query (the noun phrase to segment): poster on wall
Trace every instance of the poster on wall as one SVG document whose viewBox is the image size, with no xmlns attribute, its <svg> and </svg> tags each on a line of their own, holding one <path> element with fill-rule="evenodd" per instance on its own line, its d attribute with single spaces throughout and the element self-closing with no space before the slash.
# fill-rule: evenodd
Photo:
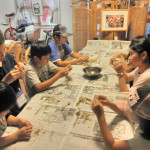
<svg viewBox="0 0 150 150">
<path fill-rule="evenodd" d="M 129 13 L 128 9 L 102 9 L 101 12 L 101 31 L 127 31 L 128 29 L 128 17 Z"/>
<path fill-rule="evenodd" d="M 43 9 L 43 16 L 40 16 L 40 21 L 42 25 L 46 25 L 59 24 L 60 22 L 60 0 L 44 0 L 43 3 L 44 6 L 49 6 L 44 8 Z"/>
<path fill-rule="evenodd" d="M 33 15 L 43 15 L 43 8 L 42 1 L 40 0 L 32 0 L 32 5 Z"/>
</svg>

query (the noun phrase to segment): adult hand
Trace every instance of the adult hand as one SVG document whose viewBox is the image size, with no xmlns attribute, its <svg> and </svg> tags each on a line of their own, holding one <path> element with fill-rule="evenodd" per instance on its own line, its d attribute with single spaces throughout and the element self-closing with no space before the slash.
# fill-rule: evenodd
<svg viewBox="0 0 150 150">
<path fill-rule="evenodd" d="M 2 81 L 7 83 L 8 84 L 12 83 L 13 82 L 17 79 L 20 78 L 21 75 L 20 70 L 15 70 L 11 71 L 5 75 L 5 76 L 2 80 Z"/>
<path fill-rule="evenodd" d="M 29 140 L 31 137 L 32 128 L 28 126 L 25 126 L 21 128 L 16 132 L 17 139 L 20 140 L 20 139 L 25 140 Z"/>
<path fill-rule="evenodd" d="M 96 116 L 99 117 L 102 115 L 104 115 L 103 104 L 101 103 L 102 102 L 97 99 L 96 99 L 92 102 L 92 106 L 91 107 Z"/>
<path fill-rule="evenodd" d="M 89 56 L 87 55 L 82 55 L 87 61 L 89 58 Z"/>
</svg>

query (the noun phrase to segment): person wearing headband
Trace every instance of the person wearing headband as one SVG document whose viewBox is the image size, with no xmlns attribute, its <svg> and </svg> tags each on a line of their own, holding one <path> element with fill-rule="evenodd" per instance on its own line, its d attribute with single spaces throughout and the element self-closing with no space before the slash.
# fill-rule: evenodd
<svg viewBox="0 0 150 150">
<path fill-rule="evenodd" d="M 89 56 L 85 55 L 81 55 L 75 52 L 69 47 L 68 42 L 68 37 L 72 35 L 67 29 L 64 25 L 59 24 L 55 26 L 53 30 L 53 39 L 55 39 L 48 44 L 50 47 L 51 48 L 50 61 L 59 66 L 67 66 L 69 64 L 73 64 L 71 65 L 75 64 L 85 62 L 88 60 Z M 70 60 L 64 60 L 69 56 L 76 59 Z"/>
</svg>

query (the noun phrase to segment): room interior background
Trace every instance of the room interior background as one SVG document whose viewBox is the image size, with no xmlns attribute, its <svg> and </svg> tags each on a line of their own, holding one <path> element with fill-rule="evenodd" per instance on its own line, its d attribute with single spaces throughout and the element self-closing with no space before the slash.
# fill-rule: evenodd
<svg viewBox="0 0 150 150">
<path fill-rule="evenodd" d="M 149 9 L 149 0 L 115 0 L 117 1 L 111 0 L 97 0 L 99 1 L 93 0 L 56 0 L 41 0 L 43 5 L 44 13 L 48 13 L 50 11 L 47 11 L 57 1 L 59 4 L 59 12 L 58 10 L 59 15 L 56 22 L 55 20 L 53 23 L 47 24 L 48 22 L 38 24 L 38 20 L 40 23 L 43 17 L 34 15 L 29 21 L 34 21 L 36 27 L 41 29 L 40 39 L 45 39 L 46 34 L 42 31 L 45 29 L 52 29 L 55 24 L 59 23 L 63 24 L 67 26 L 68 30 L 75 35 L 69 37 L 69 42 L 71 47 L 76 51 L 80 51 L 87 44 L 87 40 L 100 39 L 109 40 L 113 40 L 115 35 L 120 40 L 130 40 L 137 35 L 143 35 L 148 33 L 150 20 L 148 15 Z M 100 31 L 101 9 L 129 9 L 130 11 L 129 22 L 129 26 L 128 31 L 114 32 L 104 32 Z M 7 27 L 2 25 L 1 24 L 7 22 L 5 15 L 9 13 L 16 12 L 16 16 L 12 20 L 12 26 L 16 28 L 16 24 L 18 15 L 18 11 L 25 9 L 32 11 L 32 6 L 27 4 L 32 2 L 32 0 L 7 0 L 3 1 L 1 0 L 0 11 L 1 9 L 0 17 L 0 29 L 4 32 Z M 21 6 L 19 9 L 19 3 Z M 24 3 L 22 6 L 22 2 Z M 26 18 L 29 19 L 29 17 Z"/>
</svg>

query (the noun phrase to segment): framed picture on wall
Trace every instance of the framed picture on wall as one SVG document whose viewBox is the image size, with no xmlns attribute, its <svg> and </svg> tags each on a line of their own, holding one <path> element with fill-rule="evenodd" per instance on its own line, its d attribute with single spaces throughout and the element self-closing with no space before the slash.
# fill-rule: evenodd
<svg viewBox="0 0 150 150">
<path fill-rule="evenodd" d="M 43 8 L 42 1 L 40 0 L 32 0 L 32 5 L 33 15 L 43 15 Z"/>
<path fill-rule="evenodd" d="M 128 29 L 128 22 L 129 10 L 127 9 L 102 9 L 101 12 L 101 31 L 127 31 Z"/>
</svg>

